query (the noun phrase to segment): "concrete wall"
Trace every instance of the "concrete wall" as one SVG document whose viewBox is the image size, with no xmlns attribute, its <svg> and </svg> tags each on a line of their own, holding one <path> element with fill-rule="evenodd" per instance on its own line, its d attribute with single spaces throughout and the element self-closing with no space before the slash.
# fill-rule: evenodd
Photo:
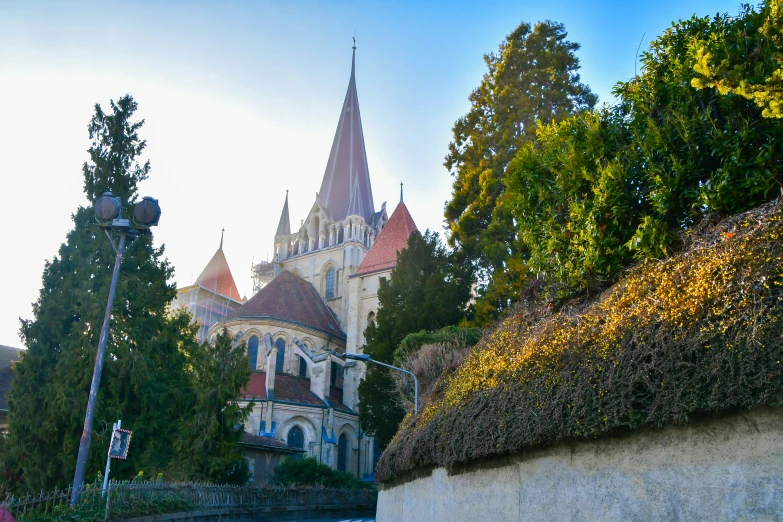
<svg viewBox="0 0 783 522">
<path fill-rule="evenodd" d="M 557 446 L 518 457 L 488 461 L 451 475 L 443 469 L 435 469 L 431 475 L 392 487 L 383 487 L 379 496 L 377 522 L 418 521 L 540 521 L 563 520 L 587 521 L 732 520 L 783 520 L 783 409 L 760 409 L 755 411 L 653 431 L 642 431 L 631 435 Z"/>
</svg>

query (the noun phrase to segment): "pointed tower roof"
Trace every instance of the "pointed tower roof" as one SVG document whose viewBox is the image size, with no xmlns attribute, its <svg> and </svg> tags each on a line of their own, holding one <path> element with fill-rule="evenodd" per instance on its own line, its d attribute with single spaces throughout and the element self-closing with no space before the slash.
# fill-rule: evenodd
<svg viewBox="0 0 783 522">
<path fill-rule="evenodd" d="M 291 234 L 288 201 L 288 190 L 286 190 L 286 196 L 285 201 L 275 236 L 287 236 Z"/>
<path fill-rule="evenodd" d="M 330 154 L 319 193 L 321 202 L 333 219 L 339 221 L 350 215 L 361 215 L 368 221 L 375 211 L 374 207 L 358 100 L 355 79 L 355 45 L 353 51 L 351 74 L 348 87 Z"/>
<path fill-rule="evenodd" d="M 397 252 L 407 247 L 410 235 L 418 230 L 405 204 L 401 200 L 368 253 L 352 277 L 391 269 L 397 264 Z"/>
<path fill-rule="evenodd" d="M 242 302 L 242 298 L 238 290 L 222 249 L 223 238 L 221 234 L 221 242 L 219 248 L 197 279 L 195 284 L 201 287 L 238 302 Z"/>
<path fill-rule="evenodd" d="M 317 330 L 327 334 L 331 334 L 337 339 L 345 341 L 346 337 L 332 311 L 317 292 L 313 285 L 291 272 L 284 270 L 267 285 L 245 303 L 227 316 L 225 320 L 241 318 L 252 319 L 272 319 L 297 324 Z"/>
</svg>

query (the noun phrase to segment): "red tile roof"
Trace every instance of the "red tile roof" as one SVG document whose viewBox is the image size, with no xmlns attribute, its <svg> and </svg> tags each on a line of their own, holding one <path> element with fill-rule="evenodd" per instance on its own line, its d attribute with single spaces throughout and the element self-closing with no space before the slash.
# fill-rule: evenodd
<svg viewBox="0 0 783 522">
<path fill-rule="evenodd" d="M 322 407 L 326 404 L 310 390 L 310 380 L 302 377 L 297 377 L 286 374 L 277 373 L 275 376 L 275 394 L 274 396 L 275 400 L 311 405 Z"/>
<path fill-rule="evenodd" d="M 397 264 L 397 252 L 407 247 L 410 234 L 418 230 L 405 204 L 400 202 L 381 232 L 377 239 L 352 277 L 390 269 Z"/>
<path fill-rule="evenodd" d="M 225 320 L 240 318 L 266 318 L 280 320 L 308 327 L 322 332 L 326 334 L 332 334 L 334 338 L 345 341 L 346 337 L 333 313 L 310 283 L 288 271 L 283 271 L 248 301 L 227 316 Z"/>
<path fill-rule="evenodd" d="M 240 392 L 241 398 L 249 399 L 266 400 L 266 373 L 264 372 L 253 371 L 247 384 Z"/>
<path fill-rule="evenodd" d="M 222 249 L 223 248 L 219 248 L 196 281 L 196 284 L 206 289 L 239 302 L 243 301 L 241 297 L 234 280 Z"/>
<path fill-rule="evenodd" d="M 298 377 L 283 373 L 276 373 L 275 378 L 274 394 L 275 400 L 319 407 L 327 407 L 327 404 L 310 390 L 310 379 Z M 240 392 L 242 399 L 266 400 L 266 372 L 258 371 L 253 371 L 248 383 Z M 346 411 L 351 410 L 342 403 L 342 390 L 331 388 L 329 399 L 335 409 Z"/>
<path fill-rule="evenodd" d="M 272 437 L 252 435 L 245 432 L 243 434 L 241 443 L 247 446 L 259 448 L 264 448 L 276 450 L 289 453 L 304 453 L 305 450 L 289 446 L 285 443 Z"/>
</svg>

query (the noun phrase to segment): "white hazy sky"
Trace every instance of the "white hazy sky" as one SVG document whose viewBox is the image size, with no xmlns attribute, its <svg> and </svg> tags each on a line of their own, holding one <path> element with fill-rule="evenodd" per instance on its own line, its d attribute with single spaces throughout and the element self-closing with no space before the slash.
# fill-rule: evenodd
<svg viewBox="0 0 783 522">
<path fill-rule="evenodd" d="M 292 225 L 305 217 L 319 188 L 349 77 L 351 36 L 357 36 L 357 83 L 375 203 L 388 201 L 390 212 L 398 200 L 400 180 L 405 183 L 405 200 L 419 228 L 443 231 L 443 205 L 450 195 L 451 179 L 442 164 L 455 120 L 469 109 L 468 96 L 485 71 L 481 55 L 494 49 L 519 22 L 551 19 L 565 23 L 571 40 L 581 43 L 582 77 L 604 101 L 610 102 L 613 83 L 633 76 L 637 44 L 643 39 L 642 49 L 676 19 L 738 10 L 739 2 L 726 0 L 592 1 L 406 2 L 295 1 L 285 2 L 45 2 L 0 0 L 0 274 L 4 275 L 0 303 L 0 344 L 20 347 L 18 319 L 32 317 L 31 303 L 37 299 L 45 260 L 53 258 L 71 226 L 70 214 L 86 202 L 82 190 L 81 166 L 87 159 L 87 125 L 96 102 L 104 105 L 128 92 L 138 100 L 152 173 L 139 192 L 159 198 L 164 213 L 154 239 L 165 246 L 179 286 L 192 283 L 218 247 L 221 227 L 226 229 L 224 249 L 239 289 L 250 295 L 250 263 L 269 256 L 286 189 L 289 189 Z"/>
</svg>

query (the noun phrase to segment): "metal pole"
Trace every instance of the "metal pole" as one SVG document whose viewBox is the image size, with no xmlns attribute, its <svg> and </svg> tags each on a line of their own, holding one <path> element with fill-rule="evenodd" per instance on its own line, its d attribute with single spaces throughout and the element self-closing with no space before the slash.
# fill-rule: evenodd
<svg viewBox="0 0 783 522">
<path fill-rule="evenodd" d="M 104 355 L 106 347 L 113 303 L 115 295 L 126 237 L 126 232 L 121 230 L 119 242 L 106 310 L 100 336 L 86 412 L 83 430 L 78 453 L 71 497 L 71 505 L 75 505 L 79 500 L 82 491 L 91 440 L 91 434 L 101 377 Z"/>
<path fill-rule="evenodd" d="M 418 381 L 416 375 L 413 373 L 404 369 L 394 366 L 369 358 L 365 362 L 370 362 L 392 369 L 402 372 L 409 375 L 413 377 L 415 386 L 415 413 L 418 414 Z"/>
<path fill-rule="evenodd" d="M 109 451 L 107 451 L 107 461 L 105 471 L 103 484 L 102 489 L 102 495 L 105 495 L 107 487 L 108 480 L 110 469 L 111 456 L 110 456 L 112 440 L 110 436 L 109 447 Z M 113 436 L 114 430 L 115 430 L 121 427 L 121 420 L 118 420 L 117 423 L 113 424 L 112 433 Z"/>
</svg>

